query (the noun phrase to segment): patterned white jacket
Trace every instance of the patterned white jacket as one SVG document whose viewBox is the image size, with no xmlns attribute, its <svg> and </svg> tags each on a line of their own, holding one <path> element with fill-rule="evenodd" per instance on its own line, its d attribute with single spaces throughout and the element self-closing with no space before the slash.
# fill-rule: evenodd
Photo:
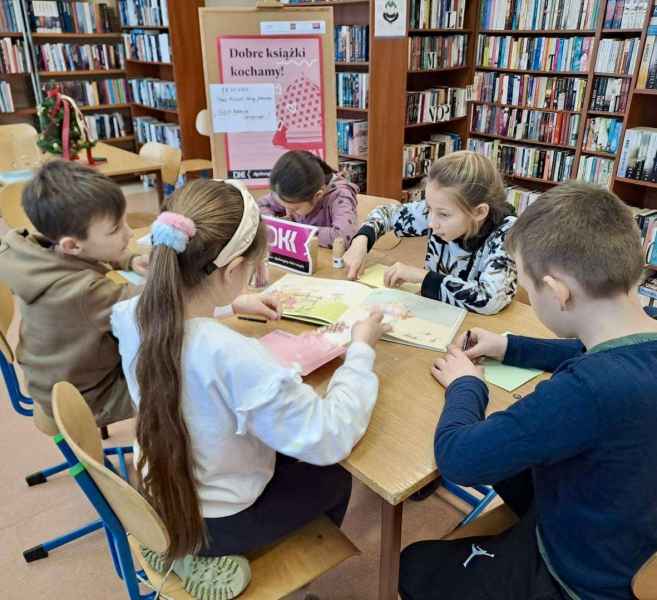
<svg viewBox="0 0 657 600">
<path fill-rule="evenodd" d="M 517 290 L 517 275 L 515 263 L 505 251 L 504 244 L 506 233 L 517 219 L 509 212 L 498 225 L 488 220 L 476 236 L 465 241 L 461 239 L 450 242 L 446 242 L 431 232 L 429 225 L 429 210 L 425 200 L 399 205 L 382 205 L 372 211 L 356 235 L 363 235 L 368 237 L 368 251 L 380 236 L 391 231 L 398 237 L 411 237 L 428 236 L 428 241 L 425 265 L 429 272 L 422 283 L 421 294 L 475 312 L 487 315 L 496 314 L 510 303 Z"/>
</svg>

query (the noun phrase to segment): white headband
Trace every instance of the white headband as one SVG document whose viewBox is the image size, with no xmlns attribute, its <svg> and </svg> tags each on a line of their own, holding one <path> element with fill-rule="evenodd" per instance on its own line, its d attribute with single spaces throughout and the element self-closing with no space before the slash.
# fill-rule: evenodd
<svg viewBox="0 0 657 600">
<path fill-rule="evenodd" d="M 216 267 L 221 268 L 227 265 L 235 258 L 242 255 L 245 251 L 252 243 L 256 235 L 260 221 L 260 210 L 255 200 L 242 181 L 227 179 L 225 180 L 219 180 L 229 184 L 237 188 L 240 192 L 242 196 L 244 204 L 244 209 L 241 221 L 235 233 L 213 262 Z"/>
</svg>

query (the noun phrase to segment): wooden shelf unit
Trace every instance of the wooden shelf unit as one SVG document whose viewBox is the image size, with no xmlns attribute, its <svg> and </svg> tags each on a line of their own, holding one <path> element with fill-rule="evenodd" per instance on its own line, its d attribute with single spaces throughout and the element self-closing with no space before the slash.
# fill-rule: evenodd
<svg viewBox="0 0 657 600">
<path fill-rule="evenodd" d="M 624 132 L 628 126 L 635 126 L 630 117 L 632 113 L 632 97 L 637 98 L 643 91 L 634 90 L 645 43 L 646 33 L 652 11 L 652 5 L 647 11 L 642 28 L 638 28 L 623 30 L 603 29 L 607 0 L 602 0 L 595 30 L 570 31 L 548 30 L 527 31 L 523 30 L 491 30 L 477 29 L 476 34 L 497 35 L 510 35 L 520 37 L 542 36 L 551 37 L 578 36 L 593 36 L 593 44 L 591 50 L 588 70 L 584 72 L 550 72 L 475 66 L 475 70 L 482 71 L 554 77 L 578 77 L 585 78 L 587 83 L 581 111 L 557 111 L 581 115 L 576 147 L 545 144 L 556 148 L 574 151 L 575 157 L 571 178 L 576 178 L 582 156 L 595 156 L 615 160 L 613 190 L 618 191 L 616 183 L 620 182 L 624 188 L 632 187 L 640 189 L 651 188 L 640 184 L 647 182 L 631 182 L 616 177 L 617 162 L 620 157 Z M 627 38 L 634 37 L 641 38 L 638 59 L 632 73 L 624 74 L 596 72 L 595 67 L 600 40 L 609 37 Z M 628 109 L 624 112 L 590 110 L 594 81 L 600 77 L 610 77 L 630 80 L 630 90 L 627 100 Z M 588 150 L 583 147 L 587 121 L 592 117 L 623 119 L 618 151 L 614 154 Z M 552 186 L 556 183 L 530 177 L 507 176 L 507 179 L 543 188 L 547 185 Z M 472 104 L 484 104 L 506 108 L 528 109 L 543 112 L 558 112 L 547 109 L 535 109 L 529 106 L 521 106 L 473 101 L 468 112 L 472 115 Z M 542 145 L 531 141 L 510 139 L 499 136 L 471 132 L 473 137 L 484 138 L 499 138 L 513 144 Z M 657 94 L 657 90 L 649 90 L 645 96 L 646 100 L 653 94 Z M 653 126 L 657 126 L 657 116 L 648 123 Z M 487 0 L 480 0 L 481 4 Z"/>
<path fill-rule="evenodd" d="M 179 124 L 181 132 L 183 158 L 210 158 L 210 139 L 198 133 L 195 124 L 197 113 L 206 106 L 198 16 L 197 9 L 205 4 L 203 0 L 168 0 L 169 26 L 132 26 L 119 24 L 118 31 L 99 33 L 72 33 L 40 32 L 0 33 L 0 37 L 22 38 L 25 34 L 32 47 L 45 42 L 122 43 L 122 34 L 136 29 L 170 33 L 172 64 L 126 59 L 126 69 L 51 72 L 41 71 L 36 72 L 38 85 L 53 78 L 71 79 L 76 78 L 139 78 L 152 77 L 176 82 L 177 110 L 159 109 L 131 103 L 80 107 L 83 112 L 124 111 L 131 117 L 151 115 L 165 122 L 175 122 Z M 0 123 L 13 122 L 20 120 L 36 123 L 36 90 L 32 89 L 32 96 L 27 102 L 22 98 L 28 94 L 21 92 L 20 100 L 14 113 L 0 113 Z M 124 145 L 135 144 L 135 136 L 129 135 L 109 141 Z M 117 3 L 111 3 L 115 9 L 115 16 L 117 23 L 119 19 Z M 21 0 L 26 3 L 32 0 Z"/>
</svg>

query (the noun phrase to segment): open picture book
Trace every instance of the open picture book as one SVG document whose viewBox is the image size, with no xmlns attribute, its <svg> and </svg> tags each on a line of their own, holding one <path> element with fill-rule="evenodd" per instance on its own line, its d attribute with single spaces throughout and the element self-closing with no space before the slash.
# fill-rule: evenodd
<svg viewBox="0 0 657 600">
<path fill-rule="evenodd" d="M 291 275 L 285 276 L 270 286 L 267 291 L 278 295 L 282 302 L 284 317 L 319 325 L 336 325 L 323 332 L 336 346 L 350 343 L 351 327 L 355 322 L 366 318 L 375 309 L 384 313 L 384 321 L 393 328 L 382 339 L 428 349 L 445 351 L 458 331 L 466 314 L 466 310 L 397 289 L 373 289 L 356 282 Z"/>
</svg>

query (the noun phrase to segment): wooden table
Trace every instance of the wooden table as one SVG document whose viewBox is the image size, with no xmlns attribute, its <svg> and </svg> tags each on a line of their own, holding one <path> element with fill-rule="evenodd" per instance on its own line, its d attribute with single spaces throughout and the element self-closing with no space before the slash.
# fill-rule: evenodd
<svg viewBox="0 0 657 600">
<path fill-rule="evenodd" d="M 438 477 L 433 450 L 434 431 L 444 405 L 444 389 L 431 377 L 430 368 L 438 353 L 388 342 L 378 342 L 375 369 L 380 381 L 379 397 L 366 434 L 343 463 L 345 469 L 375 492 L 381 499 L 381 533 L 379 591 L 380 600 L 397 600 L 403 503 L 411 494 Z M 515 302 L 500 314 L 492 317 L 469 314 L 464 321 L 462 331 L 477 326 L 501 333 L 506 331 L 538 337 L 554 337 L 540 322 L 528 305 Z M 368 262 L 390 264 L 401 261 L 420 266 L 425 256 L 426 238 L 403 239 L 397 248 L 385 252 L 374 250 L 369 254 Z M 257 337 L 277 328 L 299 334 L 310 326 L 292 320 L 262 324 L 233 319 L 231 325 L 240 332 Z M 305 380 L 320 392 L 324 392 L 336 366 L 334 362 L 310 374 Z M 491 399 L 487 413 L 505 409 L 514 402 L 512 394 L 491 386 Z M 344 270 L 332 269 L 329 251 L 320 248 L 318 277 L 344 278 Z M 536 384 L 536 379 L 514 392 L 521 395 L 530 392 Z M 277 279 L 285 273 L 272 268 L 272 279 Z"/>
<path fill-rule="evenodd" d="M 164 199 L 164 195 L 162 175 L 162 164 L 152 160 L 143 158 L 135 153 L 124 150 L 102 142 L 99 142 L 93 149 L 92 153 L 94 157 L 107 158 L 106 162 L 97 163 L 94 168 L 108 177 L 113 178 L 122 177 L 130 175 L 154 175 L 156 180 L 156 189 L 158 196 L 159 205 L 162 206 Z M 85 153 L 81 153 L 81 162 L 86 164 L 86 157 Z"/>
<path fill-rule="evenodd" d="M 93 149 L 93 157 L 106 158 L 106 162 L 97 163 L 93 168 L 110 178 L 118 178 L 133 175 L 154 175 L 156 180 L 156 187 L 160 207 L 164 200 L 164 195 L 162 175 L 162 164 L 153 160 L 143 158 L 135 153 L 124 150 L 99 141 Z M 45 161 L 60 158 L 53 155 L 41 155 L 41 161 L 31 166 L 27 169 L 21 169 L 20 173 L 24 181 L 28 181 L 32 177 L 30 170 L 34 171 Z M 86 159 L 86 152 L 80 152 L 79 164 L 89 165 Z M 11 174 L 12 170 L 6 173 Z"/>
</svg>

